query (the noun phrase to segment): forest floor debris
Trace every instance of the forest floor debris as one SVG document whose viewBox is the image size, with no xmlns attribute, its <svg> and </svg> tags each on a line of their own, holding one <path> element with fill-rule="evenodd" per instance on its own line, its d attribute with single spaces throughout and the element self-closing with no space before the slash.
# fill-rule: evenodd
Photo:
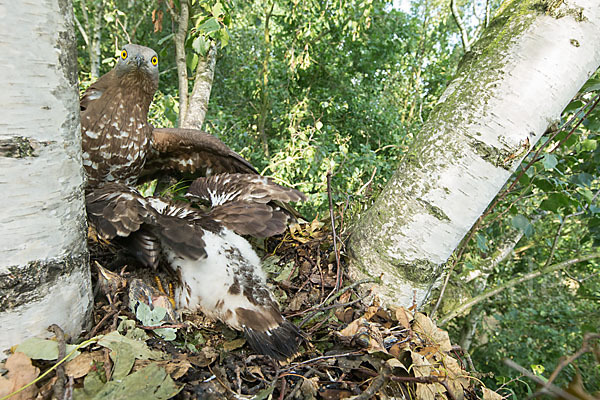
<svg viewBox="0 0 600 400">
<path fill-rule="evenodd" d="M 183 315 L 181 322 L 165 294 L 139 281 L 152 282 L 153 277 L 141 274 L 128 259 L 121 257 L 110 244 L 91 241 L 92 262 L 95 266 L 95 304 L 92 327 L 82 343 L 64 346 L 65 357 L 59 361 L 60 340 L 30 339 L 16 347 L 0 370 L 0 396 L 1 400 L 26 384 L 31 385 L 10 399 L 52 399 L 54 386 L 61 384 L 64 399 L 257 399 L 424 399 L 500 399 L 499 395 L 483 387 L 466 369 L 467 361 L 450 341 L 447 332 L 440 329 L 423 313 L 401 307 L 385 310 L 364 287 L 371 281 L 355 282 L 336 290 L 337 264 L 330 233 L 320 221 L 295 226 L 283 237 L 256 244 L 265 251 L 264 265 L 285 315 L 303 329 L 312 345 L 302 349 L 301 355 L 285 364 L 252 352 L 242 334 L 199 315 Z M 56 361 L 64 362 L 64 380 L 57 384 Z M 169 274 L 162 274 L 163 291 L 168 292 Z M 38 379 L 41 370 L 47 375 Z"/>
</svg>

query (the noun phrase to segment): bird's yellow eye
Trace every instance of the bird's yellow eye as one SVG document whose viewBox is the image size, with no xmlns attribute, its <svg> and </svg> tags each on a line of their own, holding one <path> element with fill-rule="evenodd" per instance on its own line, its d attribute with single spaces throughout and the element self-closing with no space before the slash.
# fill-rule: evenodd
<svg viewBox="0 0 600 400">
<path fill-rule="evenodd" d="M 121 57 L 124 61 L 126 59 L 128 55 L 127 51 L 123 49 L 121 52 Z"/>
<path fill-rule="evenodd" d="M 153 56 L 151 59 L 151 61 L 152 65 L 156 66 L 158 64 L 158 60 L 157 56 Z"/>
</svg>

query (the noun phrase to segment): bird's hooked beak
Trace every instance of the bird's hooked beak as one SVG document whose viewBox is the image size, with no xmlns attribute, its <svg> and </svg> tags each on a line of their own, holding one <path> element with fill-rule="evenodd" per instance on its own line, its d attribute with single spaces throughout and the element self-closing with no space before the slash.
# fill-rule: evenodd
<svg viewBox="0 0 600 400">
<path fill-rule="evenodd" d="M 140 55 L 136 55 L 134 59 L 134 62 L 138 68 L 140 68 L 144 62 L 144 57 Z"/>
</svg>

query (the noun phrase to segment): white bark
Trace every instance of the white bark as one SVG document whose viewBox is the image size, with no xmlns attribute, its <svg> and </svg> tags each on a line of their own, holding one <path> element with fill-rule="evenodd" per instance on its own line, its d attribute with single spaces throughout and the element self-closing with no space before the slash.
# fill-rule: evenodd
<svg viewBox="0 0 600 400">
<path fill-rule="evenodd" d="M 47 328 L 52 323 L 59 324 L 68 335 L 77 336 L 87 319 L 92 299 L 87 249 L 81 154 L 75 42 L 71 1 L 65 0 L 50 0 L 42 2 L 10 2 L 2 0 L 0 4 L 0 73 L 3 83 L 0 93 L 0 107 L 3 111 L 0 126 L 0 253 L 0 352 L 32 335 L 48 335 Z"/>
<path fill-rule="evenodd" d="M 187 110 L 181 126 L 183 128 L 196 129 L 201 130 L 206 114 L 212 88 L 216 62 L 216 46 L 213 42 L 206 56 L 201 58 L 197 65 L 194 83 L 191 96 L 189 96 Z"/>
<path fill-rule="evenodd" d="M 467 232 L 505 183 L 532 145 L 536 143 L 551 122 L 559 118 L 561 112 L 587 79 L 600 66 L 600 3 L 596 0 L 568 0 L 544 12 L 539 11 L 542 3 L 531 0 L 514 0 L 505 7 L 468 54 L 455 79 L 449 86 L 417 138 L 412 149 L 373 206 L 361 219 L 355 228 L 349 244 L 352 262 L 350 272 L 352 278 L 383 277 L 378 291 L 385 302 L 411 306 L 414 297 L 418 305 L 422 305 L 439 279 L 441 268 Z"/>
</svg>

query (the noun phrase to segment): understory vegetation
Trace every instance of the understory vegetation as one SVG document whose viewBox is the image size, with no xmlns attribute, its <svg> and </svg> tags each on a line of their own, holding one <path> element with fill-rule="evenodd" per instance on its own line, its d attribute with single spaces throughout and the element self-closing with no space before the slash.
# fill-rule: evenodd
<svg viewBox="0 0 600 400">
<path fill-rule="evenodd" d="M 331 194 L 337 230 L 343 236 L 388 180 L 455 72 L 468 44 L 460 36 L 474 41 L 500 4 L 498 0 L 459 0 L 454 17 L 448 0 L 384 2 L 376 0 L 292 1 L 287 0 L 255 1 L 194 0 L 190 2 L 190 22 L 185 41 L 186 65 L 191 90 L 196 70 L 214 43 L 217 59 L 204 128 L 251 162 L 259 172 L 307 194 L 309 199 L 299 210 L 307 217 L 329 223 L 327 175 L 331 175 Z M 554 267 L 596 249 L 600 243 L 600 106 L 600 76 L 595 74 L 526 158 L 447 263 L 452 272 L 447 286 L 433 295 L 430 306 L 423 310 L 472 358 L 473 366 L 486 386 L 509 398 L 522 399 L 537 390 L 532 378 L 502 361 L 509 358 L 532 374 L 547 380 L 563 359 L 581 350 L 586 334 L 600 333 L 600 269 L 594 260 L 564 267 Z M 78 59 L 82 89 L 98 78 L 90 68 L 95 58 L 101 75 L 112 69 L 120 47 L 130 41 L 154 48 L 160 56 L 160 85 L 150 112 L 153 125 L 163 127 L 179 125 L 179 91 L 174 39 L 179 26 L 181 3 L 171 0 L 75 0 L 74 7 L 78 28 Z M 553 384 L 565 388 L 579 377 L 587 393 L 600 392 L 600 341 L 590 337 L 589 351 L 562 367 Z M 536 275 L 512 286 L 513 281 L 529 274 Z M 494 289 L 502 289 L 489 298 L 485 294 Z M 90 51 L 96 39 L 99 52 Z M 470 300 L 472 307 L 458 309 Z"/>
</svg>

